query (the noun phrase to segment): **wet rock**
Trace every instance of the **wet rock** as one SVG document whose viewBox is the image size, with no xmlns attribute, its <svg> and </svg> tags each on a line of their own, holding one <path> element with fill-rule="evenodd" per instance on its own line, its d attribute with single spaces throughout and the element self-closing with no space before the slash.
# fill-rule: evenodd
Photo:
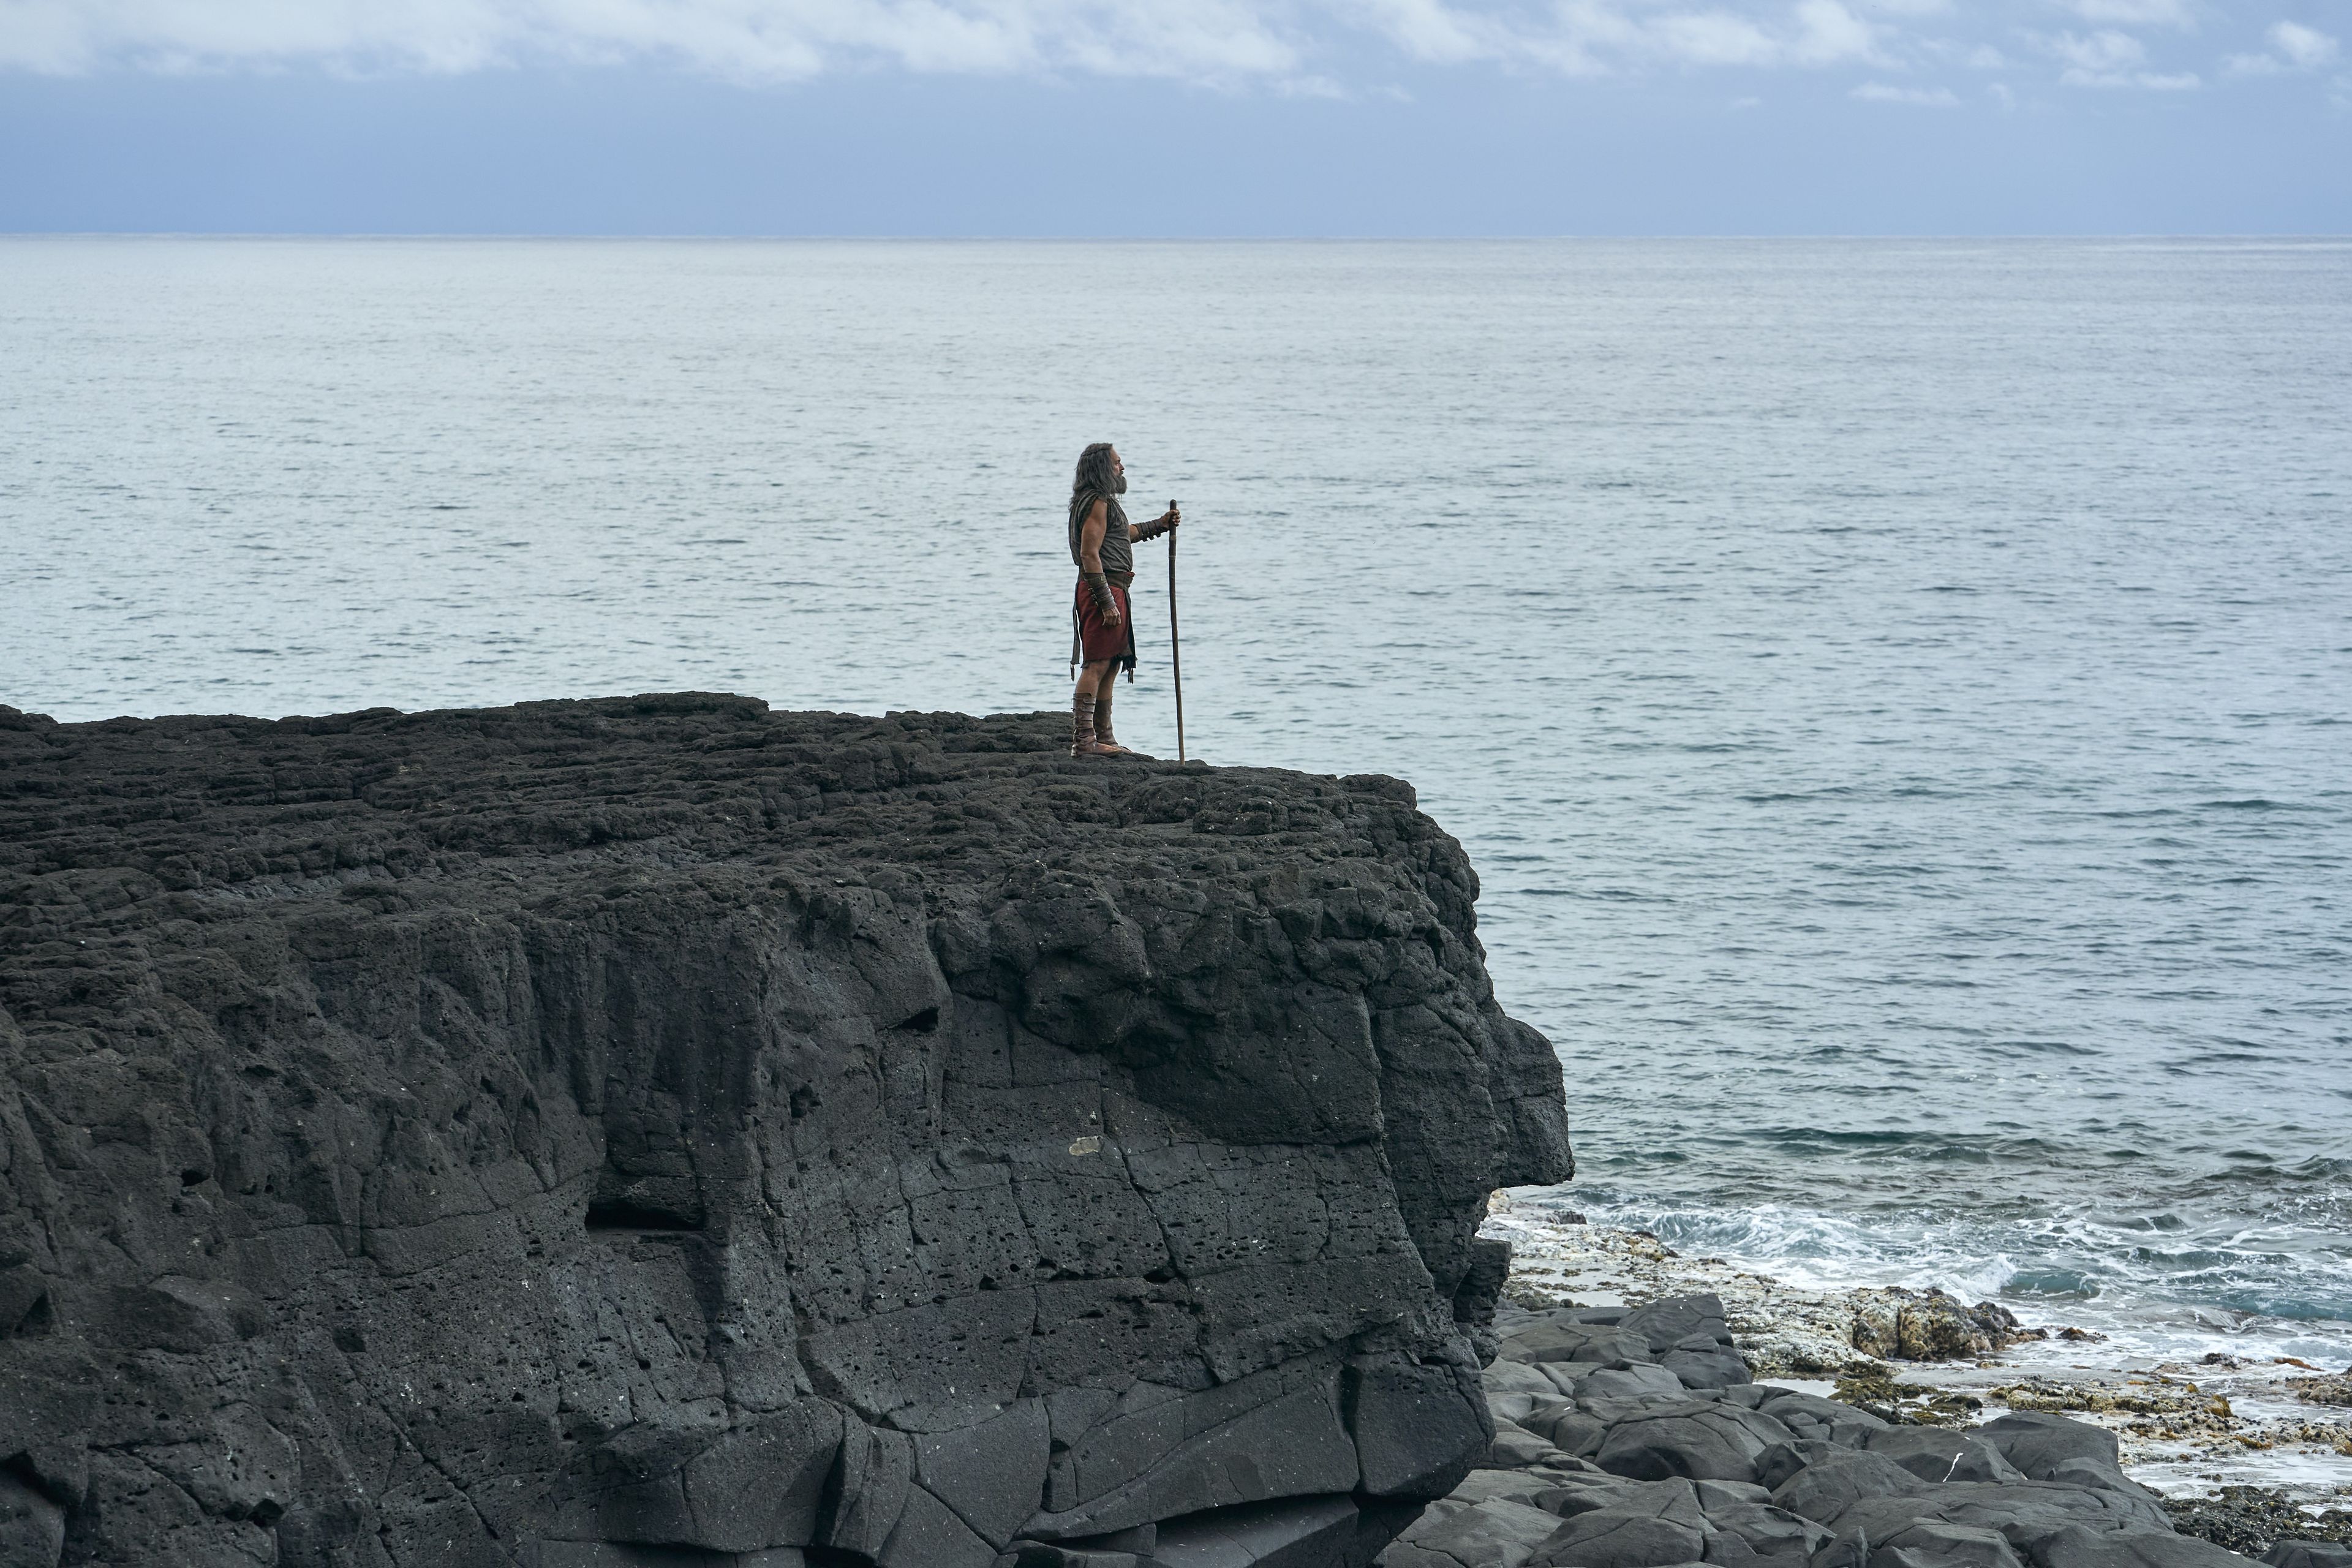
<svg viewBox="0 0 2352 1568">
<path fill-rule="evenodd" d="M 1427 1511 L 1380 1556 L 1383 1568 L 1520 1568 L 1530 1562 L 1538 1549 L 1558 1532 L 1561 1522 L 1550 1513 L 1511 1500 L 1492 1499 L 1473 1504 L 1440 1503 Z"/>
<path fill-rule="evenodd" d="M 1644 1486 L 1637 1492 L 1570 1519 L 1528 1558 L 1528 1568 L 1656 1568 L 1701 1560 L 1710 1529 L 1694 1487 L 1685 1479 Z"/>
<path fill-rule="evenodd" d="M 1695 1338 L 1728 1347 L 1734 1343 L 1721 1299 L 1710 1293 L 1700 1293 L 1653 1302 L 1628 1311 L 1619 1321 L 1623 1330 L 1643 1336 L 1654 1355 L 1661 1355 Z"/>
<path fill-rule="evenodd" d="M 2111 1469 L 2119 1468 L 2120 1447 L 2118 1436 L 2105 1428 L 2048 1413 L 2032 1412 L 2005 1415 L 1975 1429 L 1974 1435 L 1996 1447 L 2008 1462 L 2030 1479 L 2050 1479 L 2061 1465 L 2084 1459 Z"/>
<path fill-rule="evenodd" d="M 2296 1539 L 2284 1539 L 2274 1542 L 2262 1556 L 2262 1561 L 2274 1568 L 2352 1568 L 2352 1546 L 2339 1542 Z"/>
<path fill-rule="evenodd" d="M 1720 1403 L 1679 1405 L 1612 1425 L 1594 1459 L 1604 1470 L 1639 1479 L 1660 1480 L 1678 1477 L 1697 1480 L 1756 1481 L 1758 1458 L 1775 1445 L 1793 1440 L 1789 1429 L 1766 1414 Z"/>
<path fill-rule="evenodd" d="M 1480 1379 L 1497 1417 L 1524 1424 L 1424 1521 L 1424 1531 L 1475 1507 L 1507 1501 L 1567 1521 L 1523 1560 L 1598 1568 L 1670 1568 L 1684 1562 L 1734 1568 L 1769 1563 L 1808 1568 L 2074 1568 L 2095 1558 L 2120 1568 L 2223 1568 L 2227 1560 L 2176 1544 L 2161 1501 L 2113 1467 L 2111 1433 L 2059 1416 L 2022 1412 L 1979 1429 L 1895 1424 L 1842 1404 L 1769 1385 L 1741 1384 L 1679 1399 L 1628 1395 L 1626 1373 L 1663 1370 L 1636 1360 L 1612 1369 L 1590 1361 L 1497 1362 Z M 1420 1535 L 1400 1542 L 1381 1562 L 1420 1568 L 1484 1568 L 1487 1562 L 1518 1562 L 1526 1536 L 1495 1544 L 1490 1523 L 1469 1519 L 1455 1526 L 1455 1554 L 1433 1554 Z M 1504 1326 L 1537 1354 L 1581 1348 L 1596 1328 L 1631 1333 L 1642 1327 L 1630 1311 L 1596 1323 L 1580 1310 L 1503 1314 Z M 1591 1453 L 1595 1468 L 1587 1471 L 1567 1448 Z M 2333 1568 L 2321 1558 L 2273 1568 Z M 1575 1403 L 1546 1394 L 1545 1388 L 1576 1390 Z M 1650 1321 L 1673 1326 L 1676 1313 L 1656 1312 Z"/>
<path fill-rule="evenodd" d="M 1703 1336 L 1695 1336 L 1661 1354 L 1660 1363 L 1691 1389 L 1724 1389 L 1753 1383 L 1752 1375 L 1739 1352 L 1730 1345 L 1714 1342 Z"/>
<path fill-rule="evenodd" d="M 1629 1484 L 1596 1472 L 1588 1473 L 1549 1467 L 1517 1469 L 1484 1468 L 1474 1470 L 1447 1495 L 1450 1501 L 1479 1502 L 1499 1498 L 1544 1509 L 1560 1517 L 1582 1510 L 1572 1500 L 1591 1499 L 1585 1506 L 1600 1506 L 1606 1497 L 1622 1494 Z M 1571 1500 L 1571 1506 L 1557 1509 L 1545 1500 L 1556 1496 Z"/>
<path fill-rule="evenodd" d="M 1549 1413 L 1532 1413 L 1525 1425 L 1561 1450 L 1586 1459 L 1597 1455 L 1608 1431 L 1608 1426 L 1573 1404 L 1553 1407 Z"/>
<path fill-rule="evenodd" d="M 1604 1367 L 1622 1367 L 1655 1361 L 1645 1335 L 1613 1325 L 1587 1323 L 1564 1315 L 1548 1315 L 1542 1318 L 1498 1327 L 1502 1357 L 1527 1363 L 1590 1363 Z"/>
<path fill-rule="evenodd" d="M 1476 949 L 1470 865 L 1394 781 L 1068 759 L 1057 717 L 782 715 L 743 698 L 692 694 L 449 713 L 0 725 L 0 1562 L 608 1565 L 689 1552 L 774 1568 L 812 1550 L 899 1568 L 984 1568 L 1019 1548 L 1117 1558 L 1121 1532 L 1177 1519 L 1223 1521 L 1195 1541 L 1171 1528 L 1160 1557 L 1353 1568 L 1488 1448 L 1473 1332 L 1492 1311 L 1496 1255 L 1473 1241 L 1490 1189 L 1570 1173 L 1558 1058 L 1496 1004 Z"/>
<path fill-rule="evenodd" d="M 1890 1289 L 1859 1296 L 1853 1308 L 1852 1348 L 1868 1356 L 1920 1361 L 1968 1359 L 1990 1353 L 2021 1340 L 2041 1337 L 2040 1333 L 2024 1330 L 2015 1316 L 1997 1303 L 1985 1300 L 1969 1307 L 1938 1290 L 1916 1291 Z"/>
<path fill-rule="evenodd" d="M 1977 1435 L 1947 1428 L 1910 1426 L 1884 1428 L 1867 1433 L 1863 1445 L 1869 1453 L 1890 1458 L 1918 1479 L 1934 1483 L 1960 1482 L 2007 1482 L 2027 1479 L 1990 1443 Z"/>
<path fill-rule="evenodd" d="M 1790 1443 L 1776 1445 L 1765 1451 L 1757 1461 L 1757 1484 L 1770 1493 L 1776 1491 L 1799 1472 L 1842 1450 L 1840 1446 L 1817 1438 L 1800 1438 Z"/>
<path fill-rule="evenodd" d="M 1909 1526 L 1874 1544 L 1871 1551 L 1872 1568 L 2025 1568 L 2021 1558 L 2000 1531 L 1928 1521 Z"/>
<path fill-rule="evenodd" d="M 16 1477 L 0 1473 L 0 1563 L 42 1565 L 57 1563 L 63 1548 L 65 1511 L 61 1506 Z"/>
<path fill-rule="evenodd" d="M 2162 1505 L 2177 1531 L 2209 1540 L 2231 1551 L 2250 1555 L 2265 1554 L 2276 1542 L 2299 1542 L 2315 1549 L 2327 1545 L 2352 1550 L 2352 1510 L 2332 1509 L 2315 1515 L 2302 1508 L 2299 1498 L 2285 1489 L 2231 1484 L 2211 1497 L 2168 1500 Z"/>
<path fill-rule="evenodd" d="M 1685 1398 L 1686 1384 L 1676 1373 L 1664 1366 L 1635 1363 L 1620 1368 L 1596 1368 L 1576 1382 L 1577 1396 L 1580 1399 L 1668 1399 L 1679 1401 Z"/>
<path fill-rule="evenodd" d="M 2244 1568 L 2247 1560 L 2203 1540 L 2190 1536 L 2147 1531 L 2102 1531 L 2069 1524 L 2035 1542 L 2032 1553 L 2034 1568 Z"/>
<path fill-rule="evenodd" d="M 1281 1500 L 1203 1514 L 1160 1527 L 1151 1549 L 1141 1560 L 1150 1568 L 1366 1568 L 1382 1545 L 1420 1511 L 1418 1504 L 1400 1516 L 1392 1505 L 1360 1506 L 1348 1496 Z"/>
<path fill-rule="evenodd" d="M 1770 1496 L 1775 1505 L 1820 1523 L 1834 1525 L 1855 1502 L 1863 1499 L 1924 1496 L 1929 1485 L 1886 1456 L 1840 1448 L 1802 1468 L 1775 1489 Z"/>
<path fill-rule="evenodd" d="M 1889 1429 L 1889 1423 L 1881 1417 L 1861 1410 L 1853 1405 L 1790 1390 L 1775 1390 L 1768 1394 L 1757 1407 L 1787 1426 L 1800 1439 L 1816 1439 L 1852 1448 L 1864 1447 L 1872 1434 Z"/>
<path fill-rule="evenodd" d="M 1563 1518 L 1570 1518 L 1640 1495 L 1640 1489 L 1652 1484 L 1626 1480 L 1597 1470 L 1558 1478 L 1553 1486 L 1537 1494 L 1532 1500 L 1537 1505 Z"/>
<path fill-rule="evenodd" d="M 2012 1544 L 2030 1556 L 2035 1543 L 2060 1530 L 2075 1526 L 2105 1531 L 2166 1531 L 2162 1510 L 2143 1500 L 2112 1492 L 2058 1484 L 2031 1481 L 2008 1485 L 1973 1484 L 1916 1487 L 1912 1491 L 1860 1497 L 1825 1521 L 1842 1535 L 1859 1531 L 1877 1542 L 1913 1523 L 1932 1520 L 1959 1526 L 2000 1531 Z"/>
<path fill-rule="evenodd" d="M 1572 1460 L 1576 1457 L 1562 1450 L 1544 1436 L 1506 1421 L 1496 1421 L 1496 1435 L 1486 1453 L 1484 1463 L 1490 1468 L 1521 1468 L 1560 1464 Z"/>
</svg>

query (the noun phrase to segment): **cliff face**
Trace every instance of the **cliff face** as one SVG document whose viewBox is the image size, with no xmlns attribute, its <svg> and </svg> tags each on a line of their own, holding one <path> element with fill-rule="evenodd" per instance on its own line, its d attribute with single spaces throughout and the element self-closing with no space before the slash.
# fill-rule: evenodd
<svg viewBox="0 0 2352 1568">
<path fill-rule="evenodd" d="M 879 1563 L 911 1568 L 1070 1560 L 1069 1542 L 1157 1552 L 1161 1561 L 1356 1564 L 1459 1478 L 1492 1432 L 1464 1322 L 1490 1306 L 1494 1270 L 1469 1267 L 1487 1191 L 1569 1174 L 1559 1068 L 1543 1037 L 1497 1009 L 1473 932 L 1471 868 L 1398 781 L 1064 758 L 1055 717 L 779 715 L 744 698 L 678 697 L 282 721 L 197 718 L 61 726 L 0 708 L 0 1562 L 209 1564 Z"/>
</svg>

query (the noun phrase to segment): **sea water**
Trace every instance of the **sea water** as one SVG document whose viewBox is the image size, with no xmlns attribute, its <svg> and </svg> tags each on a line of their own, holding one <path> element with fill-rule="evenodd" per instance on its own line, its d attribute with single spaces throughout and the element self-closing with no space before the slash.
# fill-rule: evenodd
<svg viewBox="0 0 2352 1568">
<path fill-rule="evenodd" d="M 2334 241 L 1642 242 L 1186 244 L 86 240 L 0 240 L 0 700 L 68 719 L 194 710 L 281 714 L 681 689 L 744 690 L 792 709 L 1059 709 L 1068 691 L 1065 497 L 1079 447 L 1118 441 L 1137 519 L 1184 502 L 1172 603 L 1166 547 L 1139 550 L 1142 672 L 1118 697 L 1122 739 L 1172 752 L 1168 619 L 1181 609 L 1189 747 L 1210 761 L 1405 775 L 1482 870 L 1481 927 L 1501 1000 L 1553 1038 L 1564 1063 L 1581 1167 L 1564 1202 L 1800 1279 L 1935 1284 L 2169 1350 L 2247 1342 L 2340 1360 L 2352 1344 L 2352 245 Z"/>
</svg>

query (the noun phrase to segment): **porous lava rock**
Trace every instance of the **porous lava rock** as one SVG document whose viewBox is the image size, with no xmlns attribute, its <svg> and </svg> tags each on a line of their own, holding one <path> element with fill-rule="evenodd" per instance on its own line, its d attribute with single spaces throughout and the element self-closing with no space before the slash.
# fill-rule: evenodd
<svg viewBox="0 0 2352 1568">
<path fill-rule="evenodd" d="M 1472 867 L 1398 780 L 1066 757 L 1062 716 L 783 714 L 741 697 L 677 695 L 436 713 L 57 723 L 0 708 L 0 1555 L 16 1563 L 375 1568 L 1216 1563 L 1356 1568 L 1486 1457 L 1493 1433 L 1470 1331 L 1492 1321 L 1500 1270 L 1472 1244 L 1490 1189 L 1570 1175 L 1559 1068 L 1546 1040 L 1496 1006 L 1474 931 Z"/>
</svg>

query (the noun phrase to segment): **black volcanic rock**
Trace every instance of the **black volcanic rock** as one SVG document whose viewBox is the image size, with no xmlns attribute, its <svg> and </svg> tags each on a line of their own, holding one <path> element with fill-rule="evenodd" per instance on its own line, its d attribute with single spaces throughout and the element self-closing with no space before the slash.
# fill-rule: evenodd
<svg viewBox="0 0 2352 1568">
<path fill-rule="evenodd" d="M 1496 1007 L 1474 932 L 1470 865 L 1398 781 L 1066 758 L 1060 717 L 789 715 L 740 698 L 688 695 L 458 712 L 57 724 L 0 708 L 0 1558 L 15 1563 L 221 1565 L 886 1564 L 933 1568 L 1034 1561 L 1360 1563 L 1486 1455 L 1492 1431 L 1465 1324 L 1491 1316 L 1494 1266 L 1471 1247 L 1488 1190 L 1570 1173 L 1559 1066 L 1543 1038 Z"/>
<path fill-rule="evenodd" d="M 2250 1561 L 2208 1540 L 2174 1532 L 2167 1510 L 2180 1510 L 2198 1531 L 2258 1545 L 2240 1517 L 2217 1522 L 2203 1504 L 2166 1503 L 2116 1468 L 2116 1436 L 2093 1425 L 2053 1415 L 2011 1415 L 1970 1431 L 1891 1424 L 1834 1402 L 1748 1381 L 1687 1387 L 1661 1363 L 1680 1353 L 1733 1353 L 1717 1298 L 1700 1294 L 1625 1308 L 1497 1311 L 1502 1354 L 1481 1375 L 1499 1435 L 1480 1468 L 1403 1529 L 1378 1568 L 2252 1568 Z M 1682 1393 L 1664 1399 L 1588 1394 L 1595 1383 L 1645 1370 Z M 2324 1568 L 2325 1544 L 2297 1540 L 2273 1552 L 2273 1568 Z M 1578 1354 L 1597 1345 L 1625 1358 L 1624 1366 L 1599 1371 Z M 1606 1342 L 1590 1336 L 1612 1326 L 1633 1336 Z M 1573 1387 L 1572 1406 L 1549 1397 Z M 2028 1479 L 2011 1459 L 2042 1472 Z"/>
</svg>

